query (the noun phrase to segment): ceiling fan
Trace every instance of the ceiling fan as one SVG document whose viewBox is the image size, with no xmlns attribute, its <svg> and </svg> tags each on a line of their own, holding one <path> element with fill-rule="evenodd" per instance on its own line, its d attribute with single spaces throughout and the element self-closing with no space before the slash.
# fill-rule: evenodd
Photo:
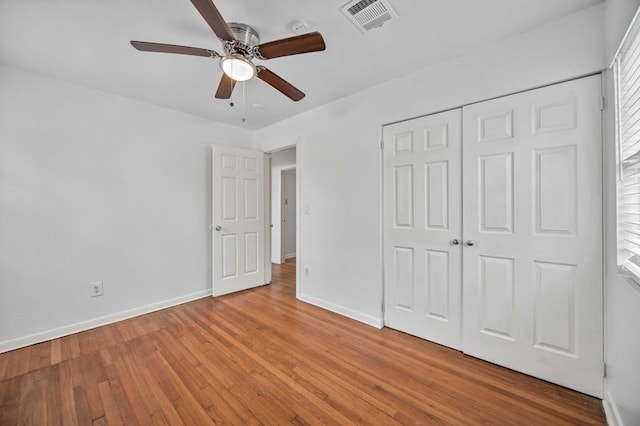
<svg viewBox="0 0 640 426">
<path fill-rule="evenodd" d="M 211 0 L 190 0 L 217 36 L 222 41 L 224 56 L 212 50 L 193 47 L 141 41 L 130 41 L 133 47 L 141 51 L 181 54 L 208 57 L 215 59 L 220 58 L 220 64 L 223 74 L 216 92 L 215 97 L 221 99 L 229 99 L 237 81 L 246 81 L 256 76 L 296 102 L 303 98 L 305 94 L 288 82 L 262 65 L 256 66 L 251 59 L 267 60 L 280 57 L 326 50 L 323 36 L 318 31 L 260 44 L 258 33 L 251 27 L 245 24 L 225 21 Z"/>
</svg>

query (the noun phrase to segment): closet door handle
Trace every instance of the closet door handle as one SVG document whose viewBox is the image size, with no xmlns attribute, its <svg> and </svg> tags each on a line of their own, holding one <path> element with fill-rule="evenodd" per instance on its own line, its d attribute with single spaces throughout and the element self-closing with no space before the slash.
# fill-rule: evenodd
<svg viewBox="0 0 640 426">
<path fill-rule="evenodd" d="M 472 240 L 468 240 L 466 243 L 467 246 L 474 246 L 475 244 L 476 243 Z"/>
<path fill-rule="evenodd" d="M 458 239 L 454 239 L 450 242 L 454 245 L 459 245 L 460 243 Z"/>
</svg>

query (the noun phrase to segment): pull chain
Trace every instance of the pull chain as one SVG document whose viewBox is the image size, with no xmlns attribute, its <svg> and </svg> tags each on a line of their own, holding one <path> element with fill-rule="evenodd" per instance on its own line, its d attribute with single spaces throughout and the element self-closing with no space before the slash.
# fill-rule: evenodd
<svg viewBox="0 0 640 426">
<path fill-rule="evenodd" d="M 245 89 L 245 83 L 243 80 L 242 85 L 242 121 L 243 123 L 246 122 L 246 108 Z"/>
</svg>

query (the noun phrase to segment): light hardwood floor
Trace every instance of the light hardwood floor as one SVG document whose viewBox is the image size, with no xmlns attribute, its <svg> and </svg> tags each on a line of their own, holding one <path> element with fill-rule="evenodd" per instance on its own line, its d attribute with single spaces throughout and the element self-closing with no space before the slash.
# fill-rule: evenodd
<svg viewBox="0 0 640 426">
<path fill-rule="evenodd" d="M 467 356 L 453 350 L 388 329 L 379 330 L 295 300 L 295 258 L 283 266 L 274 265 L 273 284 L 233 295 L 201 300 L 0 355 L 0 425 L 27 424 L 124 424 L 202 425 L 215 423 L 232 424 L 498 424 L 511 425 L 605 424 L 601 401 Z"/>
</svg>

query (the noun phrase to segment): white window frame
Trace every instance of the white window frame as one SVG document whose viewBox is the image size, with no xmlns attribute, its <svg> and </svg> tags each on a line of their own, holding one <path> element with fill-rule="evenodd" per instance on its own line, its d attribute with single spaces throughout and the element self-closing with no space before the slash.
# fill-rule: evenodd
<svg viewBox="0 0 640 426">
<path fill-rule="evenodd" d="M 618 272 L 640 286 L 640 24 L 640 8 L 631 23 L 616 54 L 612 65 L 614 78 L 615 129 L 617 166 L 617 217 L 616 221 L 617 237 L 617 258 Z"/>
</svg>

